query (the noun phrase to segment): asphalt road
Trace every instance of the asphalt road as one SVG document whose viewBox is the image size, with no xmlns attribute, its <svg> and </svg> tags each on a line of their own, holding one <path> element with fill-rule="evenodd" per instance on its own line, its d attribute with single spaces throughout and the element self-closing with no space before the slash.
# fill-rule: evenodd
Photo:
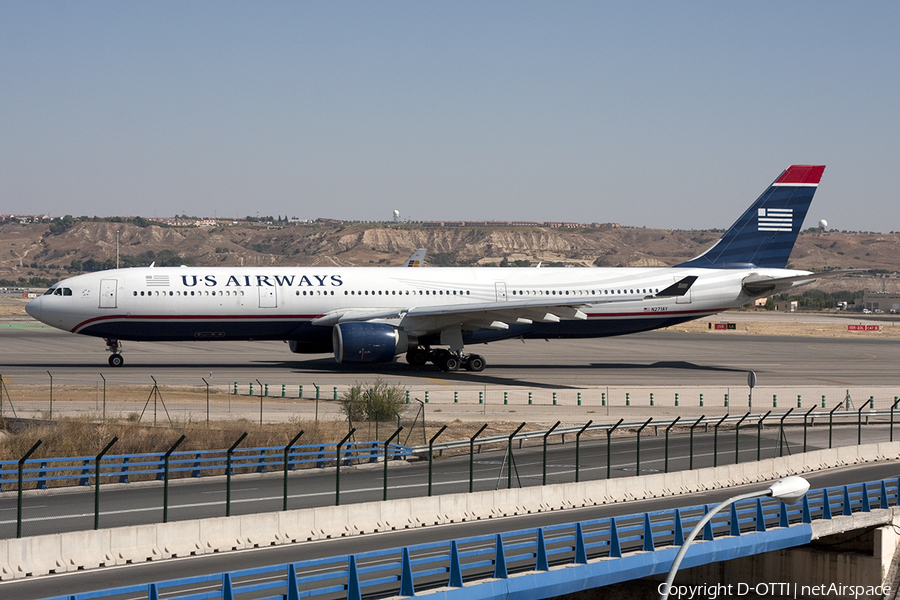
<svg viewBox="0 0 900 600">
<path fill-rule="evenodd" d="M 578 450 L 571 436 L 566 444 L 548 443 L 546 479 L 549 485 L 576 481 L 583 481 L 661 472 L 682 470 L 734 463 L 737 454 L 744 463 L 803 451 L 803 427 L 788 427 L 781 441 L 777 424 L 769 424 L 759 436 L 756 427 L 743 429 L 737 441 L 733 429 L 707 433 L 697 430 L 692 440 L 687 433 L 672 434 L 667 452 L 663 432 L 655 436 L 649 430 L 642 435 L 639 456 L 636 435 L 613 436 L 608 450 L 605 435 L 583 439 Z M 27 493 L 23 503 L 22 532 L 26 536 L 92 529 L 94 521 L 95 488 L 71 488 Z M 520 449 L 514 444 L 512 467 L 505 449 L 486 451 L 473 456 L 473 491 L 481 491 L 514 487 L 540 486 L 543 480 L 543 447 L 537 439 Z M 100 526 L 104 528 L 163 522 L 163 486 L 161 482 L 146 482 L 100 486 Z M 172 521 L 225 516 L 226 480 L 221 476 L 197 479 L 181 479 L 170 482 L 168 519 Z M 270 473 L 237 475 L 232 478 L 231 515 L 278 511 L 283 508 L 284 488 L 283 471 Z M 335 505 L 338 497 L 338 483 L 334 466 L 323 469 L 307 469 L 290 474 L 288 480 L 288 509 Z M 340 468 L 340 501 L 341 505 L 382 500 L 384 491 L 384 463 Z M 388 462 L 388 499 L 427 496 L 430 465 L 426 459 L 413 462 L 397 461 Z M 464 493 L 469 490 L 469 456 L 467 452 L 453 456 L 439 457 L 432 462 L 432 494 Z M 0 537 L 16 536 L 17 499 L 15 494 L 0 495 Z M 828 427 L 822 422 L 808 430 L 807 450 L 828 448 Z M 857 444 L 857 426 L 850 425 L 834 430 L 834 446 Z M 887 441 L 889 433 L 887 425 L 871 425 L 863 431 L 866 442 Z"/>
<path fill-rule="evenodd" d="M 0 597 L 30 600 L 57 595 L 81 593 L 86 591 L 229 571 L 386 549 L 471 536 L 486 535 L 584 520 L 661 510 L 668 508 L 718 502 L 730 496 L 757 488 L 746 486 L 707 493 L 638 501 L 580 509 L 502 518 L 321 541 L 200 556 L 54 575 L 35 579 L 0 583 Z M 806 475 L 813 489 L 895 477 L 900 473 L 896 463 L 888 462 L 837 469 Z"/>
</svg>

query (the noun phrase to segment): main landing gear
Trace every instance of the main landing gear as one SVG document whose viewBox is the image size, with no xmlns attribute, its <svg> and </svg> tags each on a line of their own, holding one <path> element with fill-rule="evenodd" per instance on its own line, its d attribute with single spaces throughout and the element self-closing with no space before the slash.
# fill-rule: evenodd
<svg viewBox="0 0 900 600">
<path fill-rule="evenodd" d="M 110 366 L 115 367 L 121 367 L 124 363 L 124 359 L 120 353 L 121 345 L 117 339 L 111 338 L 105 339 L 107 346 L 107 350 L 112 353 L 108 360 Z"/>
<path fill-rule="evenodd" d="M 443 371 L 448 372 L 456 371 L 463 367 L 466 371 L 478 372 L 483 371 L 486 365 L 485 357 L 475 354 L 465 354 L 444 349 L 432 350 L 428 348 L 416 347 L 407 352 L 406 357 L 408 364 L 415 366 L 422 366 L 430 361 Z"/>
</svg>

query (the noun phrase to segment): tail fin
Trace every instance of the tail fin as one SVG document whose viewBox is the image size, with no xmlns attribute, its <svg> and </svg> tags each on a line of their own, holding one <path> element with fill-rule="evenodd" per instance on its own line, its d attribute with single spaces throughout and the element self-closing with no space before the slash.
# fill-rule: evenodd
<svg viewBox="0 0 900 600">
<path fill-rule="evenodd" d="M 769 187 L 714 245 L 698 256 L 676 267 L 728 268 L 782 268 L 786 266 L 796 239 L 824 170 L 826 166 L 793 165 L 783 172 Z"/>
<path fill-rule="evenodd" d="M 427 249 L 421 248 L 415 251 L 409 258 L 406 262 L 406 267 L 420 267 L 424 266 Z"/>
</svg>

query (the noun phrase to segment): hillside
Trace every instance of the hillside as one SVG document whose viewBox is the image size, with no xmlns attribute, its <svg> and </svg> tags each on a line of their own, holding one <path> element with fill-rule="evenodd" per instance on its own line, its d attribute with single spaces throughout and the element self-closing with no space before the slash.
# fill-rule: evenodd
<svg viewBox="0 0 900 600">
<path fill-rule="evenodd" d="M 697 255 L 711 245 L 722 233 L 711 231 L 674 231 L 640 228 L 567 229 L 512 227 L 494 228 L 428 228 L 411 225 L 289 225 L 279 228 L 245 224 L 214 227 L 182 227 L 140 226 L 129 223 L 79 221 L 62 232 L 52 233 L 49 224 L 21 224 L 9 222 L 0 225 L 0 279 L 16 281 L 35 277 L 53 280 L 81 272 L 115 265 L 117 229 L 120 233 L 120 255 L 123 266 L 151 263 L 234 266 L 401 265 L 416 248 L 427 248 L 431 265 L 468 265 L 531 264 L 584 266 L 624 266 L 645 267 L 673 265 Z M 888 291 L 900 291 L 900 234 L 821 232 L 808 231 L 801 234 L 791 259 L 793 267 L 813 270 L 847 268 L 870 269 L 890 274 L 886 283 L 881 278 L 845 279 L 821 284 L 823 289 L 881 289 L 884 282 Z"/>
</svg>

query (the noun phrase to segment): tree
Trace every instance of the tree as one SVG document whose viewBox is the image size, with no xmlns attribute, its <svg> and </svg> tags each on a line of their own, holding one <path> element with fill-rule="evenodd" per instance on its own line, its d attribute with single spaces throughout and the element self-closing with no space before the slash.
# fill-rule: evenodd
<svg viewBox="0 0 900 600">
<path fill-rule="evenodd" d="M 380 378 L 373 383 L 357 383 L 342 394 L 339 399 L 342 411 L 351 422 L 368 421 L 386 421 L 394 419 L 406 409 L 406 389 L 399 386 L 389 384 Z"/>
</svg>

